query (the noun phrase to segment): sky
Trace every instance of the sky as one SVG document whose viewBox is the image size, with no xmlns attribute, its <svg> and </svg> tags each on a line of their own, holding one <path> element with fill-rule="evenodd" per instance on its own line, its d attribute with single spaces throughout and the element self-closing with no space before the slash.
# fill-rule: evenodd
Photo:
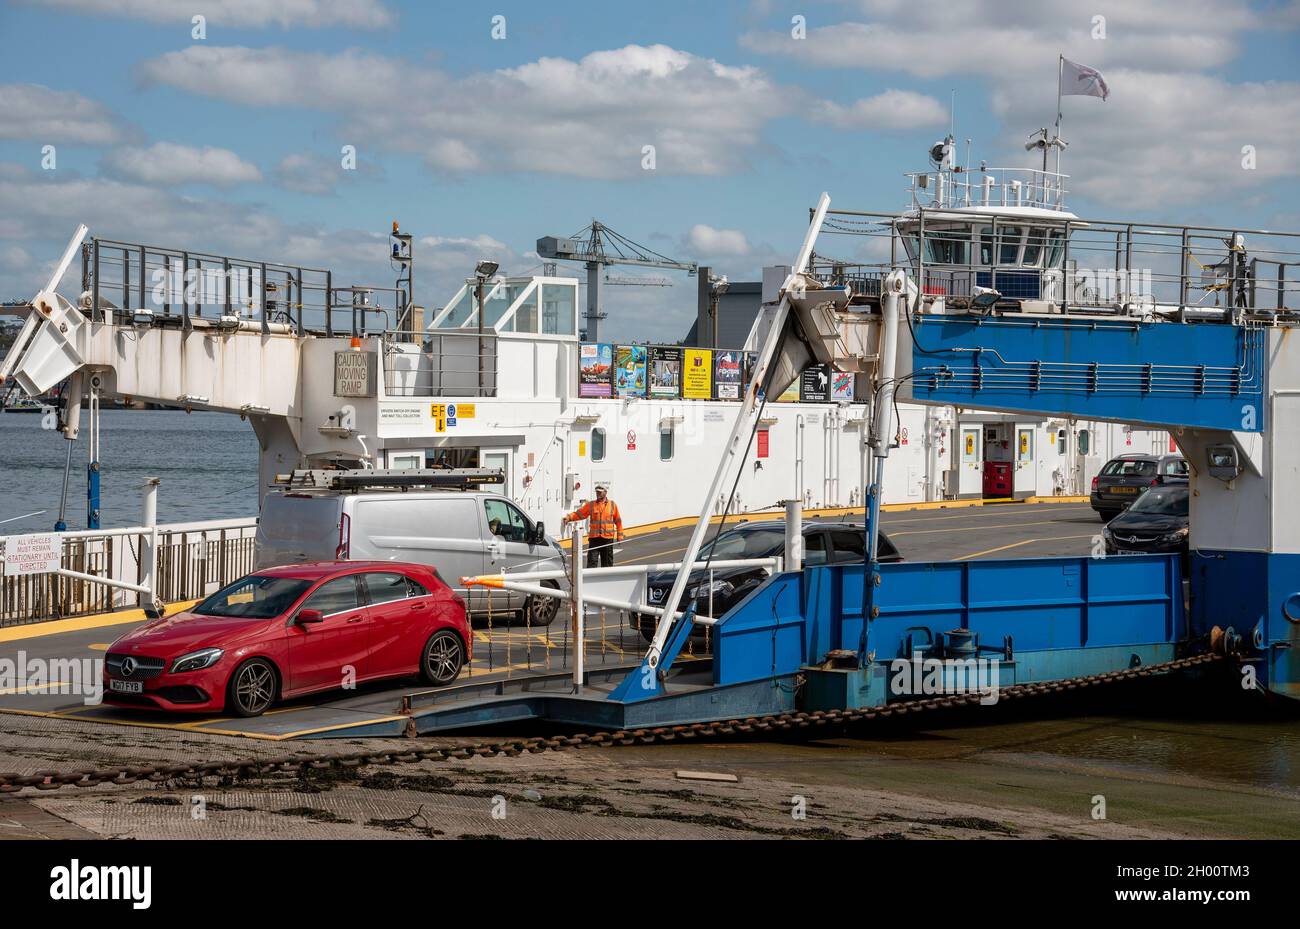
<svg viewBox="0 0 1300 929">
<path fill-rule="evenodd" d="M 1080 216 L 1300 231 L 1300 0 L 1078 0 L 661 0 L 657 2 L 405 2 L 378 0 L 10 0 L 0 7 L 6 66 L 0 77 L 0 299 L 25 299 L 39 289 L 79 221 L 106 238 L 332 269 L 350 282 L 392 286 L 386 235 L 393 219 L 415 236 L 416 301 L 434 309 L 447 302 L 479 258 L 491 258 L 512 274 L 537 266 L 536 238 L 574 233 L 594 219 L 666 256 L 708 265 L 733 280 L 758 280 L 762 266 L 792 261 L 819 193 L 828 190 L 835 208 L 893 212 L 907 206 L 905 172 L 926 170 L 926 150 L 954 124 L 959 147 L 994 165 L 1030 166 L 1024 139 L 1055 119 L 1057 55 L 1100 69 L 1110 88 L 1109 98 L 1065 97 L 1062 131 L 1071 207 Z M 622 340 L 677 341 L 695 318 L 695 280 L 665 271 L 674 287 L 609 287 L 603 336 Z M 854 239 L 839 238 L 825 247 L 848 261 L 866 257 Z"/>
</svg>

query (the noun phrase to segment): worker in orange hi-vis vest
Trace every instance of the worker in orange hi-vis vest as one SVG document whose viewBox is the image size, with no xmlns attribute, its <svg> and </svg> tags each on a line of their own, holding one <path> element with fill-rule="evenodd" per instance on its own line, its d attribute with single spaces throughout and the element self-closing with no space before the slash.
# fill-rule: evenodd
<svg viewBox="0 0 1300 929">
<path fill-rule="evenodd" d="M 613 549 L 615 542 L 623 540 L 623 525 L 618 506 L 609 498 L 606 485 L 599 483 L 596 487 L 596 499 L 586 503 L 564 518 L 563 525 L 576 521 L 589 520 L 588 532 L 587 567 L 613 566 Z"/>
</svg>

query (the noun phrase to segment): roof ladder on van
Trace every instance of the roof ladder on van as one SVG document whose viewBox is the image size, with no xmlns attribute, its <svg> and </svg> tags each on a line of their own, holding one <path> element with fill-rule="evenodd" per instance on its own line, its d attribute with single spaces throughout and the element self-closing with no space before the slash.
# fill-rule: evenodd
<svg viewBox="0 0 1300 929">
<path fill-rule="evenodd" d="M 347 490 L 380 489 L 385 488 L 412 489 L 427 488 L 449 490 L 465 490 L 488 484 L 504 484 L 504 473 L 501 469 L 463 468 L 459 469 L 408 469 L 396 470 L 346 469 L 300 469 L 276 476 L 275 483 L 292 489 Z"/>
</svg>

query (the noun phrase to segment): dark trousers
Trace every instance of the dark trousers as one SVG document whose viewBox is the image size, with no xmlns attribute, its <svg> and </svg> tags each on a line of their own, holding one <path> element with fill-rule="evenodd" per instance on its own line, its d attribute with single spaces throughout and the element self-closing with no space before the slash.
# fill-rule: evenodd
<svg viewBox="0 0 1300 929">
<path fill-rule="evenodd" d="M 593 536 L 588 539 L 588 547 L 586 553 L 586 567 L 610 567 L 614 566 L 613 553 L 614 539 Z"/>
</svg>

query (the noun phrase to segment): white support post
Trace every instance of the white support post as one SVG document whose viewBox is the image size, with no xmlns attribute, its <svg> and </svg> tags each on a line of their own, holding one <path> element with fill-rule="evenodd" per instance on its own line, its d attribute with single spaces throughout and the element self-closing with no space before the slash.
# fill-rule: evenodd
<svg viewBox="0 0 1300 929">
<path fill-rule="evenodd" d="M 737 416 L 711 484 L 704 498 L 703 506 L 682 560 L 683 565 L 694 564 L 711 519 L 714 501 L 718 499 L 725 480 L 734 464 L 739 467 L 741 463 L 738 459 L 745 449 L 742 439 L 746 428 L 751 426 L 759 407 L 758 389 L 766 387 L 769 368 L 773 361 L 776 347 L 784 330 L 790 307 L 789 291 L 799 276 L 806 272 L 818 236 L 830 204 L 829 194 L 823 193 L 820 199 L 795 262 L 782 290 L 782 296 L 756 363 L 754 377 L 745 394 L 743 405 Z M 645 659 L 649 667 L 658 669 L 661 656 L 691 572 L 685 569 L 679 572 L 663 607 L 664 613 L 659 622 Z"/>
<path fill-rule="evenodd" d="M 583 532 L 581 525 L 575 525 L 572 536 L 571 555 L 571 625 L 574 644 L 573 681 L 575 693 L 581 693 L 584 681 L 585 637 L 585 622 L 582 583 L 583 562 L 585 558 Z"/>
<path fill-rule="evenodd" d="M 784 501 L 785 511 L 785 536 L 784 571 L 800 571 L 802 567 L 803 548 L 802 525 L 802 501 L 797 499 Z"/>
<path fill-rule="evenodd" d="M 140 582 L 145 591 L 141 606 L 146 609 L 157 608 L 156 586 L 158 550 L 157 509 L 157 496 L 160 479 L 156 477 L 145 478 L 143 489 L 142 516 L 142 525 L 146 531 L 141 537 Z"/>
</svg>

